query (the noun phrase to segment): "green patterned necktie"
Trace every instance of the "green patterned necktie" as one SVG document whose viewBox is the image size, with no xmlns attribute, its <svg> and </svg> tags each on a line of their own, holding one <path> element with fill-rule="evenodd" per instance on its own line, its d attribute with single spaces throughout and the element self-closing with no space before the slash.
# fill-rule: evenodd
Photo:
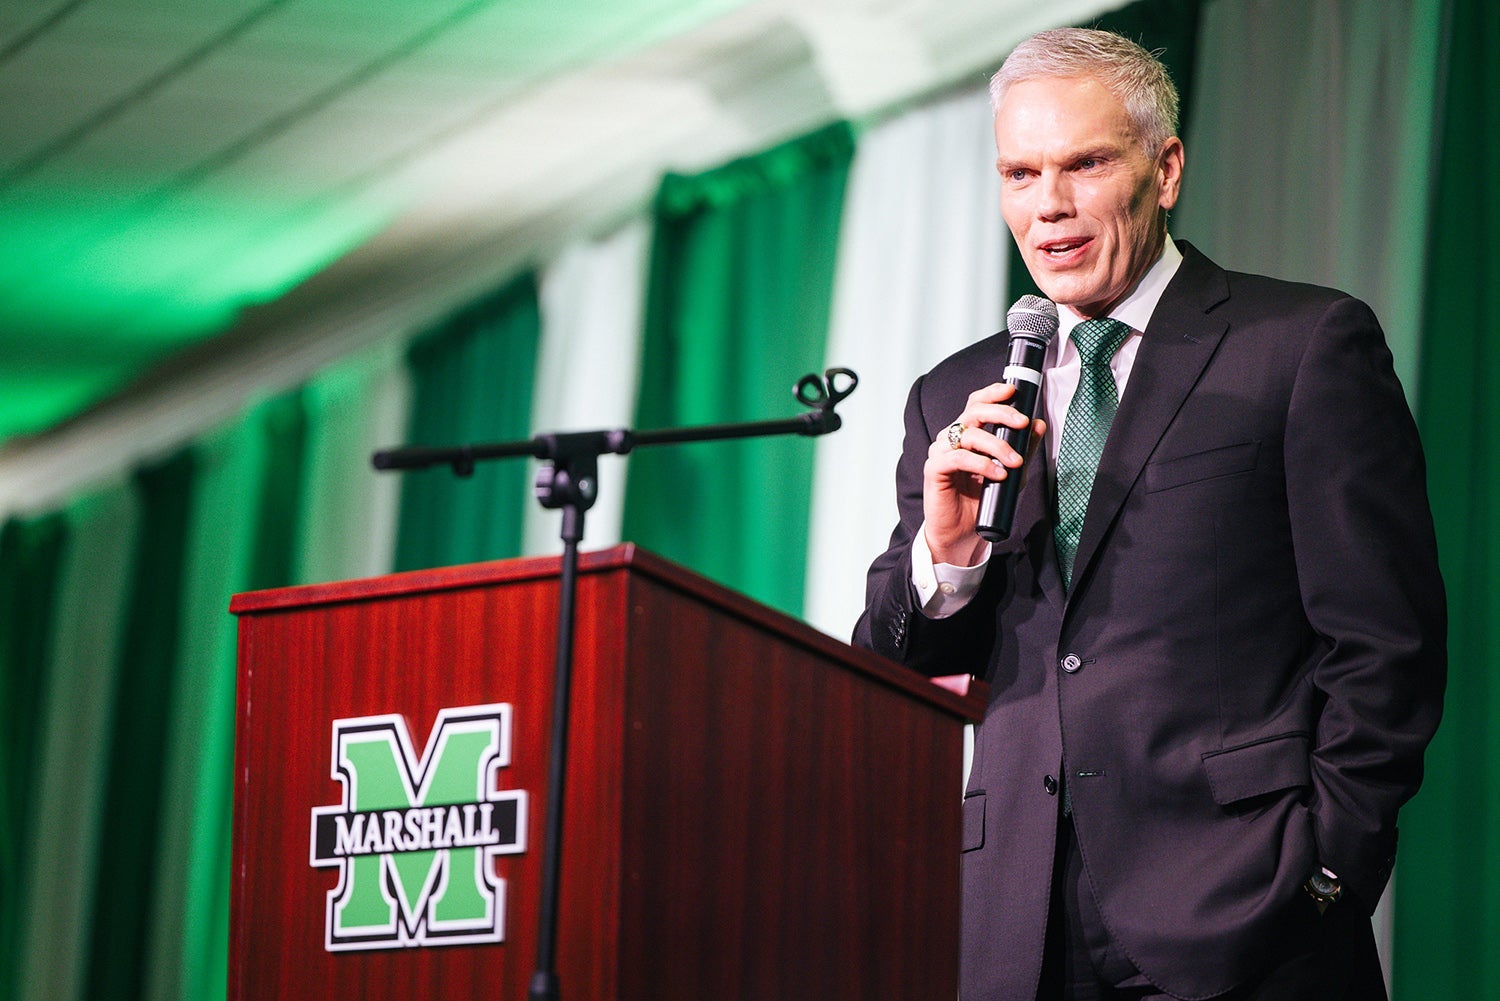
<svg viewBox="0 0 1500 1001">
<path fill-rule="evenodd" d="M 1104 318 L 1087 320 L 1078 324 L 1070 335 L 1081 356 L 1079 383 L 1070 403 L 1060 444 L 1057 462 L 1057 522 L 1054 535 L 1065 587 L 1071 588 L 1072 571 L 1085 514 L 1100 458 L 1118 405 L 1118 390 L 1108 363 L 1130 332 L 1130 328 L 1121 321 Z"/>
</svg>

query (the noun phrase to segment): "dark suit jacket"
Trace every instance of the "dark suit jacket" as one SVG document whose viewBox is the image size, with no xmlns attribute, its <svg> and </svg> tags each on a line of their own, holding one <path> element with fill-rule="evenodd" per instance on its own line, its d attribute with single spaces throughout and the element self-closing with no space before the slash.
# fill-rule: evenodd
<svg viewBox="0 0 1500 1001">
<path fill-rule="evenodd" d="M 1163 990 L 1188 998 L 1211 996 L 1250 978 L 1291 915 L 1310 922 L 1317 914 L 1300 886 L 1322 864 L 1341 876 L 1348 900 L 1335 905 L 1373 909 L 1389 876 L 1395 854 L 1397 810 L 1420 784 L 1422 754 L 1438 723 L 1445 668 L 1445 609 L 1418 437 L 1377 321 L 1364 303 L 1334 291 L 1225 271 L 1184 243 L 1184 259 L 1149 323 L 1099 468 L 1076 557 L 1073 590 L 1064 595 L 1052 535 L 1052 483 L 1044 448 L 1036 451 L 1020 497 L 1013 535 L 994 549 L 979 594 L 961 613 L 940 621 L 921 614 L 910 581 L 910 541 L 922 522 L 922 469 L 928 446 L 964 408 L 968 392 L 1002 377 L 1006 338 L 999 334 L 955 354 L 914 383 L 906 412 L 906 444 L 897 474 L 900 520 L 888 551 L 874 562 L 855 642 L 933 675 L 973 673 L 993 685 L 964 801 L 963 989 L 965 999 L 1033 999 L 1042 952 L 1059 806 L 1051 781 L 1064 767 L 1086 874 L 1111 935 L 1137 967 Z"/>
</svg>

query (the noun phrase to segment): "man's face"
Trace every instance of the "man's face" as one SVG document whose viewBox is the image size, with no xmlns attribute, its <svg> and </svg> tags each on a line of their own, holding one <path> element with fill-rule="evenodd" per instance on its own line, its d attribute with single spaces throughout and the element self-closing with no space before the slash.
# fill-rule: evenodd
<svg viewBox="0 0 1500 1001">
<path fill-rule="evenodd" d="M 1060 78 L 1043 77 L 1012 84 L 996 113 L 997 166 L 1002 180 L 1001 210 L 1034 280 L 1046 296 L 1086 317 L 1102 316 L 1128 293 L 1157 258 L 1164 236 L 1161 210 L 1172 208 L 1178 198 L 1184 151 L 1176 137 L 1167 143 L 1154 161 L 1144 155 L 1121 102 L 1092 77 Z"/>
</svg>

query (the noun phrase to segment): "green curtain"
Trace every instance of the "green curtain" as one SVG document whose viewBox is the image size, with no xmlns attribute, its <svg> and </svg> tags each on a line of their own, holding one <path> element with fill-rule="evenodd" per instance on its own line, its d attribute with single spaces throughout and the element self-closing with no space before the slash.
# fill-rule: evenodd
<svg viewBox="0 0 1500 1001">
<path fill-rule="evenodd" d="M 304 471 L 306 486 L 299 515 L 300 529 L 294 548 L 298 558 L 295 578 L 300 583 L 346 580 L 382 575 L 391 571 L 401 478 L 372 469 L 371 454 L 378 448 L 399 444 L 405 438 L 409 414 L 404 344 L 381 344 L 352 356 L 319 375 L 304 388 L 308 433 Z"/>
<path fill-rule="evenodd" d="M 104 739 L 115 691 L 116 657 L 128 577 L 128 545 L 136 526 L 135 494 L 127 484 L 112 484 L 71 502 L 62 513 L 67 525 L 67 550 L 59 571 L 51 646 L 33 666 L 43 677 L 33 755 L 35 774 L 32 815 L 23 836 L 30 849 L 23 895 L 3 900 L 6 906 L 20 904 L 23 954 L 12 971 L 17 978 L 16 991 L 21 998 L 66 1001 L 84 996 L 82 985 L 87 969 L 90 914 L 102 850 L 103 794 L 108 755 Z"/>
<path fill-rule="evenodd" d="M 300 393 L 256 407 L 241 421 L 74 503 L 42 527 L 9 525 L 0 540 L 5 579 L 27 587 L 25 602 L 7 599 L 5 611 L 24 606 L 33 725 L 23 741 L 33 788 L 31 809 L 18 814 L 25 885 L 0 901 L 9 920 L 5 945 L 13 959 L 0 974 L 9 996 L 50 1001 L 154 998 L 213 999 L 226 989 L 235 670 L 235 624 L 226 607 L 234 591 L 290 583 L 291 547 L 301 503 L 305 424 Z M 66 537 L 66 557 L 47 568 L 45 553 L 59 551 Z"/>
<path fill-rule="evenodd" d="M 415 340 L 409 353 L 413 398 L 408 444 L 446 446 L 522 439 L 531 436 L 532 387 L 541 325 L 535 274 L 528 273 Z M 530 487 L 533 463 L 518 458 L 478 463 L 471 477 L 459 478 L 447 467 L 405 472 L 403 481 L 395 561 L 397 571 L 517 556 L 520 552 L 525 504 L 534 503 Z"/>
<path fill-rule="evenodd" d="M 1500 843 L 1500 532 L 1500 401 L 1500 320 L 1488 309 L 1500 270 L 1500 204 L 1493 177 L 1500 139 L 1500 10 L 1488 0 L 1452 0 L 1448 13 L 1446 76 L 1438 126 L 1441 138 L 1428 255 L 1419 408 L 1429 466 L 1428 476 L 1449 603 L 1449 685 L 1442 724 L 1429 752 L 1423 789 L 1402 814 L 1393 974 L 1395 995 L 1404 998 L 1500 998 L 1500 864 L 1495 849 Z"/>
<path fill-rule="evenodd" d="M 109 744 L 100 837 L 107 838 L 106 861 L 98 870 L 90 932 L 86 996 L 92 999 L 138 998 L 144 995 L 151 925 L 141 917 L 155 909 L 159 877 L 156 847 L 160 834 L 164 793 L 162 768 L 173 700 L 178 688 L 176 644 L 181 626 L 180 602 L 186 521 L 191 499 L 193 459 L 186 451 L 136 474 L 134 484 L 141 502 L 141 523 L 133 544 L 133 565 L 117 669 L 116 696 L 104 738 Z"/>
<path fill-rule="evenodd" d="M 665 177 L 657 196 L 636 427 L 651 429 L 787 417 L 802 411 L 790 392 L 799 377 L 822 367 L 840 219 L 854 140 L 852 127 L 840 124 L 701 175 Z M 814 450 L 810 438 L 776 438 L 645 448 L 631 454 L 622 536 L 793 615 L 801 615 Z"/>
<path fill-rule="evenodd" d="M 185 516 L 182 581 L 172 709 L 161 763 L 163 798 L 157 845 L 157 899 L 151 915 L 150 961 L 143 997 L 188 999 L 221 997 L 227 982 L 228 909 L 236 673 L 236 622 L 226 609 L 233 592 L 295 584 L 296 537 L 305 506 L 308 423 L 306 393 L 299 389 L 253 407 L 238 423 L 196 442 L 192 449 L 193 475 Z"/>
<path fill-rule="evenodd" d="M 252 410 L 240 430 L 230 470 L 222 469 L 225 458 L 201 447 L 189 448 L 134 474 L 139 509 L 107 740 L 109 749 L 99 834 L 104 837 L 91 918 L 86 998 L 221 997 L 226 983 L 235 664 L 226 605 L 233 591 L 290 584 L 306 429 L 301 393 L 291 393 Z M 222 573 L 227 556 L 243 553 L 240 575 Z M 215 495 L 199 496 L 206 486 L 217 487 Z"/>
<path fill-rule="evenodd" d="M 254 434 L 260 439 L 264 449 L 258 472 L 260 488 L 253 511 L 255 520 L 249 525 L 255 537 L 254 558 L 245 584 L 250 590 L 290 585 L 297 582 L 295 544 L 298 537 L 308 432 L 305 391 L 299 389 L 260 405 L 249 417 Z"/>
<path fill-rule="evenodd" d="M 1196 67 L 1199 27 L 1203 0 L 1140 0 L 1118 10 L 1102 15 L 1083 26 L 1116 32 L 1136 41 L 1149 51 L 1160 51 L 1160 56 L 1178 89 L 1180 99 L 1179 130 L 1185 140 L 1190 110 L 1190 98 Z M 1008 248 L 1007 289 L 1011 303 L 1024 295 L 1041 294 L 1012 241 Z"/>
<path fill-rule="evenodd" d="M 31 853 L 28 836 L 37 800 L 41 729 L 38 722 L 45 692 L 46 666 L 50 654 L 58 578 L 67 542 L 66 521 L 59 513 L 32 519 L 13 519 L 0 528 L 0 992 L 6 992 L 9 976 L 21 965 L 27 878 Z"/>
</svg>

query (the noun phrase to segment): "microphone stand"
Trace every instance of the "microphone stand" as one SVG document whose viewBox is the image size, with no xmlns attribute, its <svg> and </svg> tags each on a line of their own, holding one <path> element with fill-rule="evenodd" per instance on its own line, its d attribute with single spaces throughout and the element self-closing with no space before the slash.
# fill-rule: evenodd
<svg viewBox="0 0 1500 1001">
<path fill-rule="evenodd" d="M 534 490 L 543 508 L 562 510 L 562 553 L 546 818 L 544 832 L 536 967 L 529 984 L 528 1001 L 561 1001 L 555 964 L 561 846 L 577 584 L 578 546 L 584 534 L 585 511 L 597 500 L 597 458 L 604 454 L 625 454 L 641 446 L 786 435 L 820 436 L 837 430 L 843 423 L 833 408 L 857 387 L 858 375 L 846 368 L 829 368 L 822 377 L 807 373 L 793 386 L 793 396 L 811 411 L 793 418 L 651 431 L 610 430 L 540 434 L 530 439 L 502 443 L 433 448 L 417 446 L 377 451 L 371 461 L 377 470 L 408 470 L 448 464 L 459 478 L 471 476 L 478 461 L 524 456 L 542 459 Z"/>
</svg>

